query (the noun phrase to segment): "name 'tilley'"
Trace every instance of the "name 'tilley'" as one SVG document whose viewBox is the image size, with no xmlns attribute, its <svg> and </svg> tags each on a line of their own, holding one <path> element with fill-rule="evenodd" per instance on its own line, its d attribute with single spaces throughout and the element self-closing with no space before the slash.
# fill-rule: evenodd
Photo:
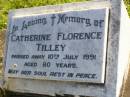
<svg viewBox="0 0 130 97">
<path fill-rule="evenodd" d="M 56 45 L 48 44 L 43 44 L 39 43 L 35 45 L 37 45 L 37 51 L 64 51 L 66 46 L 65 44 L 54 44 Z"/>
</svg>

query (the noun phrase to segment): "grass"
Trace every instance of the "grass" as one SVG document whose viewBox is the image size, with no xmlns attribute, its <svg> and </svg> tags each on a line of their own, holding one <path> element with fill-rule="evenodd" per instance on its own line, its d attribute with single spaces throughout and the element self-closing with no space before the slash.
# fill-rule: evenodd
<svg viewBox="0 0 130 97">
<path fill-rule="evenodd" d="M 72 2 L 87 1 L 89 0 L 0 0 L 0 32 L 4 29 L 6 29 L 7 25 L 7 19 L 8 11 L 11 9 L 26 8 L 28 7 L 41 6 L 49 5 L 60 4 Z M 127 9 L 130 16 L 130 0 L 124 0 L 126 5 L 127 5 Z"/>
<path fill-rule="evenodd" d="M 130 16 L 130 0 L 124 0 L 124 1 L 126 5 L 129 16 Z"/>
</svg>

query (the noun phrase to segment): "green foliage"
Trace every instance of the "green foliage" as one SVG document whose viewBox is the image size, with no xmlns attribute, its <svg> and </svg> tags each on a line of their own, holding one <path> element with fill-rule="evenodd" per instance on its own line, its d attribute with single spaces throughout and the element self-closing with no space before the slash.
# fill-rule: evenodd
<svg viewBox="0 0 130 97">
<path fill-rule="evenodd" d="M 127 10 L 130 17 L 130 0 L 124 0 L 125 3 L 127 7 Z"/>
</svg>

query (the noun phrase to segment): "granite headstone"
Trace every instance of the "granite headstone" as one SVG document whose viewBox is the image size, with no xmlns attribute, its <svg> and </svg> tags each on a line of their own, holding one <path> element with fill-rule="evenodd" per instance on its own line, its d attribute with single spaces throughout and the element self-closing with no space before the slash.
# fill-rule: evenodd
<svg viewBox="0 0 130 97">
<path fill-rule="evenodd" d="M 122 0 L 100 0 L 94 1 L 74 3 L 59 5 L 30 8 L 20 9 L 10 11 L 9 16 L 9 21 L 7 35 L 6 43 L 5 64 L 5 88 L 10 91 L 32 93 L 46 95 L 50 95 L 55 96 L 56 94 L 61 95 L 67 94 L 68 95 L 81 96 L 104 97 L 119 97 L 121 89 L 127 73 L 128 67 L 128 63 L 130 47 L 129 45 L 130 41 L 128 30 L 129 26 L 129 19 L 124 4 Z"/>
<path fill-rule="evenodd" d="M 108 18 L 108 8 L 102 8 L 100 9 L 93 9 L 87 10 L 73 11 L 54 13 L 48 14 L 50 13 L 42 13 L 37 15 L 19 16 L 14 16 L 10 17 L 12 22 L 11 21 L 10 31 L 8 34 L 8 47 L 7 52 L 6 63 L 5 76 L 9 77 L 28 78 L 36 79 L 51 80 L 75 81 L 83 82 L 98 83 L 104 83 L 105 69 L 106 52 L 107 40 Z"/>
</svg>

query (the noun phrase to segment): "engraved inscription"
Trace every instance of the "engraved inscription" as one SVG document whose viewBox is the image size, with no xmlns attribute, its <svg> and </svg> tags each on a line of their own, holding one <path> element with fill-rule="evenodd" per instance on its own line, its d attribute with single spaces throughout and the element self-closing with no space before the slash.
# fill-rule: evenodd
<svg viewBox="0 0 130 97">
<path fill-rule="evenodd" d="M 104 83 L 105 68 L 106 48 L 107 44 L 107 40 L 108 8 L 102 8 L 100 9 L 94 9 L 75 11 L 70 11 L 55 13 L 46 14 L 42 13 L 33 15 L 24 16 L 15 16 L 10 17 L 11 25 L 9 28 L 8 39 L 7 45 L 8 45 L 6 61 L 5 75 L 8 77 L 30 78 L 37 79 L 47 80 L 70 81 L 82 82 L 97 83 Z M 10 64 L 17 64 L 15 66 Z"/>
</svg>

